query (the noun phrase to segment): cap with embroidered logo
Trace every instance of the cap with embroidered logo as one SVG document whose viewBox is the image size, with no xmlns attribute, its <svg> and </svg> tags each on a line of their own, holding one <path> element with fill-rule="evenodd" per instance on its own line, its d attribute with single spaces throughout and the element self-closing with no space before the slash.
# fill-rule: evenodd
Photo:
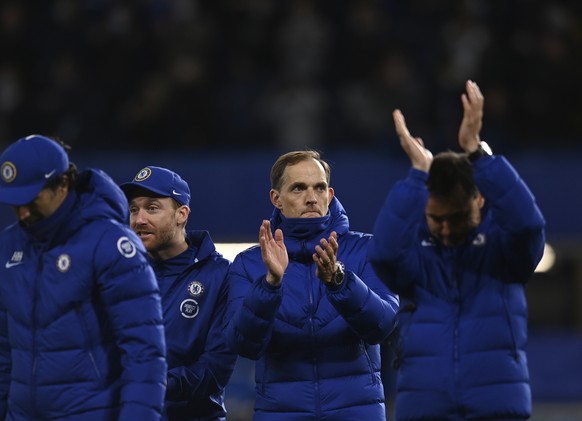
<svg viewBox="0 0 582 421">
<path fill-rule="evenodd" d="M 190 190 L 188 184 L 177 173 L 165 168 L 154 166 L 147 166 L 140 170 L 135 176 L 131 182 L 123 183 L 120 186 L 128 199 L 132 198 L 137 188 L 141 188 L 160 196 L 165 197 L 170 197 L 176 200 L 179 204 L 189 206 L 190 198 Z"/>
<path fill-rule="evenodd" d="M 0 203 L 17 206 L 28 204 L 33 201 L 48 181 L 66 172 L 69 167 L 69 159 L 66 151 L 59 143 L 47 137 L 40 135 L 31 135 L 18 140 L 6 148 L 0 157 Z"/>
</svg>

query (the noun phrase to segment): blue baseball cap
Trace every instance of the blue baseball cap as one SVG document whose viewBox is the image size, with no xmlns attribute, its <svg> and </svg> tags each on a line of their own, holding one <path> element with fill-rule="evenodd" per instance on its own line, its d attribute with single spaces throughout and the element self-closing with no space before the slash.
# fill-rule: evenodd
<svg viewBox="0 0 582 421">
<path fill-rule="evenodd" d="M 59 143 L 47 137 L 40 135 L 30 135 L 16 141 L 5 150 L 0 157 L 0 203 L 17 206 L 28 204 L 33 201 L 48 181 L 66 172 L 69 167 L 69 159 L 66 151 Z"/>
<path fill-rule="evenodd" d="M 190 190 L 188 185 L 177 173 L 165 168 L 154 166 L 147 166 L 140 170 L 135 176 L 131 182 L 123 183 L 119 186 L 130 200 L 136 188 L 141 188 L 163 197 L 169 197 L 175 199 L 179 204 L 189 206 L 190 198 Z"/>
</svg>

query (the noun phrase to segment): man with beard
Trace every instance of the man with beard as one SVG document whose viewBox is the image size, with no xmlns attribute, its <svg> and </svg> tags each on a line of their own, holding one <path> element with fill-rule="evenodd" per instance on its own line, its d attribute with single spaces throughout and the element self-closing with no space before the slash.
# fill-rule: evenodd
<svg viewBox="0 0 582 421">
<path fill-rule="evenodd" d="M 132 181 L 120 185 L 129 202 L 130 225 L 143 242 L 155 272 L 162 298 L 163 317 L 166 337 L 168 366 L 166 398 L 164 410 L 165 419 L 172 421 L 225 421 L 226 409 L 224 404 L 225 387 L 231 376 L 237 356 L 228 350 L 222 335 L 222 324 L 226 302 L 226 276 L 231 263 L 217 252 L 209 233 L 204 230 L 185 230 L 190 213 L 190 190 L 188 184 L 176 173 L 163 167 L 148 166 L 138 171 Z"/>
</svg>

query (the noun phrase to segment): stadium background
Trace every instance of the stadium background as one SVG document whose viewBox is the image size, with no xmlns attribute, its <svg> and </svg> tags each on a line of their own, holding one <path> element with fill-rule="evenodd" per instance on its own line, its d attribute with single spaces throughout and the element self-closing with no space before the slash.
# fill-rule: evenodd
<svg viewBox="0 0 582 421">
<path fill-rule="evenodd" d="M 394 134 L 390 113 L 394 107 L 402 108 L 413 134 L 421 136 L 431 150 L 456 149 L 456 136 L 461 116 L 460 96 L 465 79 L 477 80 L 486 98 L 484 137 L 496 152 L 507 156 L 531 187 L 548 221 L 548 240 L 557 256 L 550 271 L 536 274 L 529 285 L 530 321 L 529 355 L 535 408 L 533 420 L 566 421 L 582 418 L 582 160 L 582 5 L 579 1 L 423 0 L 396 1 L 352 0 L 151 0 L 116 2 L 111 0 L 58 0 L 54 1 L 4 0 L 0 3 L 0 148 L 31 132 L 56 136 L 73 146 L 72 156 L 79 167 L 102 167 L 118 182 L 126 181 L 146 164 L 172 167 L 187 179 L 193 192 L 191 227 L 208 229 L 217 242 L 255 242 L 260 221 L 271 213 L 268 197 L 270 166 L 281 151 L 309 147 L 320 150 L 333 166 L 332 184 L 349 213 L 352 229 L 368 232 L 391 184 L 406 174 L 408 164 Z M 252 363 L 242 360 L 227 391 L 232 421 L 247 419 L 252 397 Z M 0 209 L 2 227 L 14 220 L 8 209 Z"/>
</svg>

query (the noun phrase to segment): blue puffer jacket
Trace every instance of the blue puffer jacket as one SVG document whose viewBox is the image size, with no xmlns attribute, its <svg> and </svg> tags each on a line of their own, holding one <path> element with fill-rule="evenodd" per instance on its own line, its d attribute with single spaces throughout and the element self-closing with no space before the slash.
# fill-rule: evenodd
<svg viewBox="0 0 582 421">
<path fill-rule="evenodd" d="M 527 419 L 531 411 L 531 399 L 525 346 L 527 339 L 527 310 L 524 285 L 531 276 L 543 253 L 545 222 L 532 194 L 509 163 L 501 156 L 481 157 L 474 163 L 475 181 L 486 200 L 482 221 L 462 246 L 445 248 L 430 235 L 424 214 L 428 194 L 425 185 L 427 173 L 411 169 L 408 178 L 397 183 L 389 194 L 376 222 L 370 254 L 371 261 L 377 272 L 400 297 L 399 340 L 396 351 L 397 381 L 396 420 L 414 420 Z"/>
<path fill-rule="evenodd" d="M 290 260 L 280 288 L 274 288 L 266 282 L 266 269 L 258 246 L 246 250 L 235 257 L 229 276 L 229 299 L 226 322 L 226 332 L 229 345 L 242 356 L 256 360 L 256 395 L 254 420 L 293 421 L 324 419 L 343 421 L 385 419 L 384 394 L 380 374 L 380 343 L 392 331 L 395 312 L 399 301 L 376 276 L 365 258 L 371 235 L 349 231 L 349 221 L 338 199 L 333 198 L 328 216 L 320 218 L 285 219 L 276 208 L 271 221 L 273 231 L 281 227 Z M 315 265 L 311 257 L 320 238 L 328 238 L 333 229 L 337 232 L 339 245 L 338 258 L 346 266 L 346 279 L 338 291 L 330 291 L 315 275 Z"/>
<path fill-rule="evenodd" d="M 88 170 L 80 175 L 78 187 L 71 191 L 59 209 L 48 218 L 28 228 L 24 228 L 17 223 L 6 228 L 0 235 L 0 418 L 12 420 L 62 419 L 83 421 L 102 420 L 160 420 L 166 379 L 165 344 L 159 293 L 153 272 L 147 261 L 142 243 L 123 222 L 127 216 L 127 201 L 122 192 L 108 176 L 97 170 Z"/>
<path fill-rule="evenodd" d="M 188 232 L 189 249 L 172 259 L 152 262 L 161 292 L 167 351 L 168 375 L 164 419 L 175 421 L 214 421 L 224 419 L 226 412 L 224 404 L 226 386 L 233 372 L 237 356 L 229 350 L 225 342 L 222 330 L 227 297 L 227 288 L 226 277 L 231 263 L 217 252 L 214 244 L 208 232 L 200 230 Z"/>
</svg>

